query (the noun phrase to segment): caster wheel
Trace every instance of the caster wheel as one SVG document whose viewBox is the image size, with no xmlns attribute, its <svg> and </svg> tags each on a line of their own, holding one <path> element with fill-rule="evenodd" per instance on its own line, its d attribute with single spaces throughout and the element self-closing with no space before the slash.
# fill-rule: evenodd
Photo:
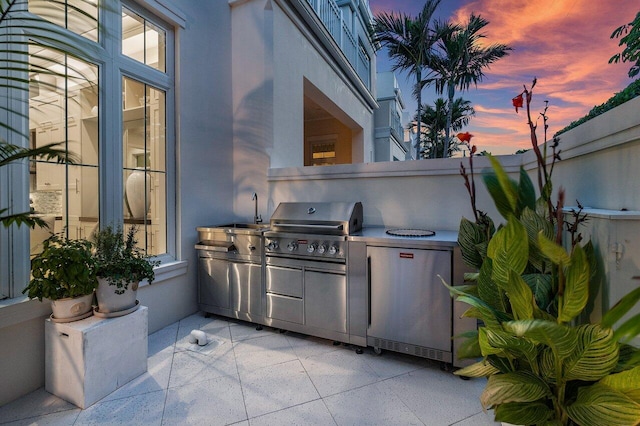
<svg viewBox="0 0 640 426">
<path fill-rule="evenodd" d="M 373 350 L 375 355 L 376 355 L 380 356 L 382 353 L 382 349 L 378 348 L 379 347 L 374 347 Z"/>
<path fill-rule="evenodd" d="M 355 349 L 356 354 L 360 355 L 363 354 L 363 349 L 361 348 L 356 348 L 356 351 Z"/>
<path fill-rule="evenodd" d="M 204 316 L 204 318 L 211 318 L 212 315 L 209 313 L 205 313 Z"/>
<path fill-rule="evenodd" d="M 254 328 L 258 331 L 264 330 L 262 329 L 264 328 L 260 325 L 259 325 Z"/>
<path fill-rule="evenodd" d="M 440 368 L 442 371 L 447 372 L 451 372 L 452 370 L 450 365 L 446 363 L 441 363 Z"/>
<path fill-rule="evenodd" d="M 283 334 L 287 331 L 283 329 L 279 329 L 279 333 L 282 334 Z"/>
<path fill-rule="evenodd" d="M 341 343 L 338 341 L 334 341 L 333 344 L 333 346 L 339 346 Z"/>
<path fill-rule="evenodd" d="M 471 378 L 472 377 L 464 376 L 459 376 L 460 379 L 465 381 L 469 381 Z"/>
</svg>

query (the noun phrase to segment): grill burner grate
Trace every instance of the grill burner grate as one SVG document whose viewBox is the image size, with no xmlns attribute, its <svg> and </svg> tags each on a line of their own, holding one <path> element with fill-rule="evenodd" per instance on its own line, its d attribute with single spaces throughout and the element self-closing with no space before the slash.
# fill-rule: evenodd
<svg viewBox="0 0 640 426">
<path fill-rule="evenodd" d="M 430 230 L 418 229 L 390 229 L 386 231 L 386 233 L 393 236 L 408 237 L 416 238 L 421 237 L 427 237 L 434 236 L 435 232 Z"/>
</svg>

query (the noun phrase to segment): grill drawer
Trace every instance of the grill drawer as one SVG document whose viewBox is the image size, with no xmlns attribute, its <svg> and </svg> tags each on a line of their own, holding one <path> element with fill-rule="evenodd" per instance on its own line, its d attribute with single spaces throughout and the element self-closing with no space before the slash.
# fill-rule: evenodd
<svg viewBox="0 0 640 426">
<path fill-rule="evenodd" d="M 280 295 L 284 295 L 301 298 L 303 296 L 302 281 L 302 269 L 296 269 L 292 268 L 268 265 L 266 269 L 266 291 L 270 293 L 275 293 Z"/>
<path fill-rule="evenodd" d="M 303 324 L 304 320 L 303 303 L 303 299 L 280 295 L 267 293 L 267 317 L 300 324 Z"/>
</svg>

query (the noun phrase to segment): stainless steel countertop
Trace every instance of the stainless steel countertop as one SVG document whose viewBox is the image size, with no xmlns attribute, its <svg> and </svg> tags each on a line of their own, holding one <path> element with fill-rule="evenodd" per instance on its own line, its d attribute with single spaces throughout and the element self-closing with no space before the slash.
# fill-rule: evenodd
<svg viewBox="0 0 640 426">
<path fill-rule="evenodd" d="M 402 237 L 390 235 L 385 232 L 389 229 L 399 229 L 399 227 L 365 227 L 360 231 L 353 234 L 348 237 L 348 241 L 363 242 L 370 245 L 393 247 L 420 248 L 436 249 L 440 248 L 445 249 L 450 249 L 457 246 L 458 231 L 445 231 L 430 229 L 435 232 L 435 235 L 428 237 Z M 416 228 L 412 227 L 409 229 L 427 229 L 425 228 Z"/>
</svg>

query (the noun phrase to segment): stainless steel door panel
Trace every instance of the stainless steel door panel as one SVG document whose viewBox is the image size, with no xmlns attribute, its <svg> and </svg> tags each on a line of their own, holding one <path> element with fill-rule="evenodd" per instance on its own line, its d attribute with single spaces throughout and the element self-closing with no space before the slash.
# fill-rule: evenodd
<svg viewBox="0 0 640 426">
<path fill-rule="evenodd" d="M 260 264 L 232 262 L 230 272 L 231 298 L 232 300 L 231 305 L 233 310 L 255 316 L 259 316 L 262 314 L 261 299 L 262 288 L 261 283 L 261 275 L 262 269 Z"/>
<path fill-rule="evenodd" d="M 345 333 L 347 332 L 347 293 L 346 276 L 342 274 L 336 274 L 310 271 L 306 271 L 304 288 L 305 292 L 304 302 L 305 320 L 305 325 Z"/>
<path fill-rule="evenodd" d="M 267 293 L 267 317 L 281 320 L 301 324 L 303 324 L 304 320 L 304 308 L 302 299 Z"/>
<path fill-rule="evenodd" d="M 442 284 L 438 276 L 451 283 L 452 254 L 448 251 L 379 247 L 368 247 L 367 252 L 370 259 L 370 322 L 368 336 L 451 352 L 452 300 L 447 289 Z"/>
<path fill-rule="evenodd" d="M 271 265 L 267 265 L 266 270 L 266 291 L 272 293 L 301 298 L 303 296 L 302 283 L 302 269 L 283 267 Z"/>
<path fill-rule="evenodd" d="M 199 283 L 199 303 L 228 309 L 230 308 L 229 263 L 225 260 L 221 259 L 200 257 L 198 263 Z"/>
</svg>

